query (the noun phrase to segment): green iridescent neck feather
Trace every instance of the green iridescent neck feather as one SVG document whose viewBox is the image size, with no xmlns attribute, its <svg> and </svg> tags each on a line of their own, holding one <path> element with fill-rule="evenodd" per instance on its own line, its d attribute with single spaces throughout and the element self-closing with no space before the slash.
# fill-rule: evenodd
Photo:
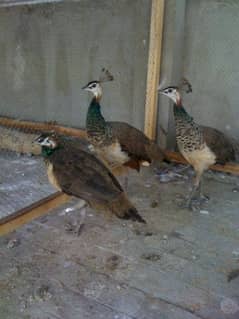
<svg viewBox="0 0 239 319">
<path fill-rule="evenodd" d="M 46 158 L 47 157 L 51 156 L 55 151 L 61 148 L 60 146 L 57 147 L 53 149 L 54 148 L 45 147 L 47 146 L 42 146 L 42 150 L 41 152 L 42 156 Z"/>
<path fill-rule="evenodd" d="M 179 105 L 174 104 L 174 113 L 175 117 L 179 117 L 183 119 L 188 122 L 193 122 L 193 117 L 190 116 L 182 105 L 178 106 Z"/>
<path fill-rule="evenodd" d="M 106 126 L 106 122 L 101 112 L 101 107 L 99 103 L 95 97 L 92 100 L 88 109 L 87 115 L 86 126 L 88 132 L 100 132 L 104 133 L 105 131 Z"/>
</svg>

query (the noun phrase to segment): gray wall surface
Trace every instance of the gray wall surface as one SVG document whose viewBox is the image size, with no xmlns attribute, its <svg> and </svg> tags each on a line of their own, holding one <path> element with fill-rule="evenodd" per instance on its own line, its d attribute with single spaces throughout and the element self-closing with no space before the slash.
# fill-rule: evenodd
<svg viewBox="0 0 239 319">
<path fill-rule="evenodd" d="M 239 0 L 215 0 L 211 1 L 203 0 L 189 0 L 187 3 L 186 14 L 185 37 L 184 66 L 183 73 L 191 80 L 193 87 L 193 94 L 185 97 L 185 104 L 190 112 L 199 122 L 209 126 L 213 126 L 231 135 L 236 136 L 239 140 L 239 66 L 238 62 L 239 52 L 239 38 L 238 34 L 239 26 Z"/>
<path fill-rule="evenodd" d="M 182 76 L 186 76 L 191 82 L 193 89 L 192 94 L 184 94 L 184 106 L 193 117 L 199 123 L 217 128 L 231 136 L 235 137 L 239 140 L 239 68 L 238 64 L 239 50 L 239 39 L 238 35 L 239 25 L 239 0 L 166 0 L 163 46 L 163 58 L 161 80 L 165 82 L 165 85 L 178 85 L 179 80 Z M 167 122 L 171 115 L 172 107 L 166 97 L 160 97 L 159 102 L 159 132 L 161 142 L 165 144 L 167 139 L 163 131 L 168 132 L 172 127 L 172 123 Z"/>
<path fill-rule="evenodd" d="M 0 8 L 0 72 L 1 76 L 0 87 L 0 115 L 24 119 L 42 121 L 57 121 L 63 124 L 74 126 L 84 127 L 87 108 L 91 97 L 87 92 L 80 90 L 90 80 L 98 79 L 101 67 L 109 68 L 115 78 L 114 82 L 104 84 L 104 94 L 102 102 L 103 112 L 107 119 L 124 120 L 138 127 L 143 129 L 146 81 L 150 19 L 151 0 L 83 0 L 74 2 L 68 1 L 60 3 Z"/>
</svg>

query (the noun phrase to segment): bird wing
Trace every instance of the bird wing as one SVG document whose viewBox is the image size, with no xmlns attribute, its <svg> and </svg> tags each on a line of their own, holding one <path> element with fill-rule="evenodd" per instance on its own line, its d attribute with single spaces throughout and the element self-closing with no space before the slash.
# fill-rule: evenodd
<svg viewBox="0 0 239 319">
<path fill-rule="evenodd" d="M 146 161 L 150 163 L 154 160 L 158 160 L 160 161 L 167 160 L 167 157 L 165 153 L 156 143 L 151 140 L 142 132 L 136 128 L 126 123 L 122 122 L 107 122 L 111 128 L 113 137 L 118 140 L 121 146 L 122 150 L 130 156 L 132 160 L 141 161 Z"/>
<path fill-rule="evenodd" d="M 75 150 L 76 148 L 79 149 L 81 151 L 89 152 L 89 153 L 91 152 L 90 148 L 91 144 L 88 142 L 86 138 L 82 138 L 78 137 L 68 136 L 62 135 L 57 137 L 62 140 L 65 146 L 66 144 L 68 148 L 69 147 L 73 147 Z"/>
<path fill-rule="evenodd" d="M 75 149 L 71 147 L 62 149 L 61 152 L 56 152 L 54 158 L 52 158 L 53 168 L 53 172 L 63 192 L 83 199 L 89 202 L 92 200 L 105 200 L 107 201 L 115 197 L 123 191 L 118 181 L 108 169 L 104 165 L 104 164 L 91 154 L 77 148 Z"/>
<path fill-rule="evenodd" d="M 146 161 L 151 162 L 151 158 L 147 152 L 147 148 L 151 143 L 151 142 L 146 136 L 144 133 L 132 126 L 126 123 L 122 122 L 107 122 L 107 124 L 111 127 L 113 138 L 116 138 L 120 144 L 122 149 L 122 151 L 126 152 L 129 156 L 133 158 L 133 159 Z"/>
<path fill-rule="evenodd" d="M 216 161 L 221 164 L 223 164 L 226 162 L 235 160 L 235 153 L 232 141 L 225 135 L 221 132 L 216 129 L 209 127 L 205 126 L 201 126 L 203 134 L 204 139 L 209 148 L 213 151 L 216 156 Z"/>
</svg>

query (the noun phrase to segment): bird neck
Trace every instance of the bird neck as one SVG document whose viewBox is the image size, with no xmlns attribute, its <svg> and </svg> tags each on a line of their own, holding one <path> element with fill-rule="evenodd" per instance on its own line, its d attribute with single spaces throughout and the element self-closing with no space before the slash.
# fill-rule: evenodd
<svg viewBox="0 0 239 319">
<path fill-rule="evenodd" d="M 103 131 L 105 130 L 106 122 L 101 112 L 101 107 L 99 103 L 99 101 L 97 97 L 94 97 L 92 100 L 88 109 L 86 124 L 88 133 L 90 131 Z"/>
<path fill-rule="evenodd" d="M 102 89 L 100 85 L 98 89 L 94 94 L 94 97 L 97 102 L 99 102 L 101 100 L 102 96 Z"/>
<path fill-rule="evenodd" d="M 42 146 L 42 150 L 41 153 L 44 158 L 48 158 L 49 157 L 54 153 L 56 153 L 54 152 L 62 147 L 60 145 L 58 146 L 57 147 L 53 149 L 45 146 Z"/>
<path fill-rule="evenodd" d="M 193 117 L 190 116 L 187 112 L 183 106 L 181 102 L 181 101 L 180 99 L 180 103 L 174 103 L 174 113 L 175 119 L 179 118 L 189 123 L 193 122 Z"/>
</svg>

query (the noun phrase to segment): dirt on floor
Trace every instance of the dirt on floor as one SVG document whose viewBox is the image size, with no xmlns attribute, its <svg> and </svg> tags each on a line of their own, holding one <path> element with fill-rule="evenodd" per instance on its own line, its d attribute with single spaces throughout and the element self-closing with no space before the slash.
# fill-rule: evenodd
<svg viewBox="0 0 239 319">
<path fill-rule="evenodd" d="M 121 220 L 95 212 L 81 204 L 75 199 L 9 234 L 0 238 L 0 319 L 7 319 L 130 319 L 239 319 L 239 177 L 208 171 L 203 178 L 203 190 L 210 198 L 199 210 L 191 211 L 179 207 L 190 186 L 190 182 L 193 175 L 192 170 L 180 165 L 171 165 L 161 169 L 146 168 L 139 174 L 132 172 L 129 179 L 128 194 L 146 221 L 146 225 Z M 23 182 L 27 176 L 22 176 Z"/>
</svg>

